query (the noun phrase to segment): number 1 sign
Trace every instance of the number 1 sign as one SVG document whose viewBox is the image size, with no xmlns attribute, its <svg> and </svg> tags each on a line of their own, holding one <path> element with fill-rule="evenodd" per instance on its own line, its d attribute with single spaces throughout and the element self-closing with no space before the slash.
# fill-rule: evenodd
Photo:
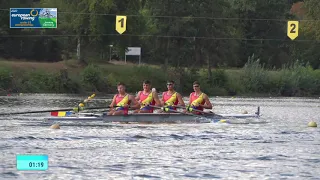
<svg viewBox="0 0 320 180">
<path fill-rule="evenodd" d="M 116 16 L 116 31 L 120 34 L 124 33 L 126 30 L 126 21 L 127 17 L 125 16 Z"/>
</svg>

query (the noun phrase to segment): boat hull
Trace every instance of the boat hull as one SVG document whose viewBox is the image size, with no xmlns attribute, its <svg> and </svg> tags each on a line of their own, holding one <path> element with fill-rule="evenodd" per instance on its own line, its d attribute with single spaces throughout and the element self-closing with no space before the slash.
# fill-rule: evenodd
<svg viewBox="0 0 320 180">
<path fill-rule="evenodd" d="M 212 114 L 207 114 L 202 116 L 194 115 L 190 115 L 175 113 L 142 113 L 138 114 L 121 115 L 113 116 L 96 116 L 92 115 L 90 116 L 86 115 L 82 115 L 70 117 L 51 117 L 45 118 L 45 122 L 63 122 L 67 121 L 78 122 L 89 122 L 93 121 L 112 122 L 137 122 L 160 123 L 206 123 L 219 122 L 227 118 L 257 118 L 260 116 L 256 114 L 218 114 L 220 115 Z"/>
</svg>

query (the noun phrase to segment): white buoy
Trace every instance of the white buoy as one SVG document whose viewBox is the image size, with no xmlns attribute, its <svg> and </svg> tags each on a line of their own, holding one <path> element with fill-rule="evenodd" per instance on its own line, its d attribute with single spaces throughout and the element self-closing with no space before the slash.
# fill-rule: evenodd
<svg viewBox="0 0 320 180">
<path fill-rule="evenodd" d="M 54 124 L 49 127 L 52 129 L 60 129 L 60 125 L 58 124 Z"/>
<path fill-rule="evenodd" d="M 242 114 L 248 114 L 248 111 L 244 110 L 243 109 Z"/>
</svg>

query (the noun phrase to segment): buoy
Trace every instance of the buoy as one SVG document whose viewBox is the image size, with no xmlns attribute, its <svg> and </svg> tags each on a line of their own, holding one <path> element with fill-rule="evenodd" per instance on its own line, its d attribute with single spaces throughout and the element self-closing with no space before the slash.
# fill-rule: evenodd
<svg viewBox="0 0 320 180">
<path fill-rule="evenodd" d="M 60 129 L 60 125 L 58 124 L 53 124 L 53 126 L 52 124 L 50 128 L 53 129 Z"/>
<path fill-rule="evenodd" d="M 241 114 L 247 114 L 249 113 L 245 110 L 241 112 L 243 113 Z"/>
<path fill-rule="evenodd" d="M 308 123 L 308 127 L 317 127 L 317 123 L 315 121 L 311 121 Z"/>
<path fill-rule="evenodd" d="M 84 107 L 84 105 L 85 104 L 81 103 L 80 102 L 79 107 Z"/>
<path fill-rule="evenodd" d="M 224 123 L 228 121 L 224 119 L 223 120 L 222 118 L 219 122 Z"/>
<path fill-rule="evenodd" d="M 23 94 L 24 93 L 19 93 L 19 96 L 22 96 Z"/>
</svg>

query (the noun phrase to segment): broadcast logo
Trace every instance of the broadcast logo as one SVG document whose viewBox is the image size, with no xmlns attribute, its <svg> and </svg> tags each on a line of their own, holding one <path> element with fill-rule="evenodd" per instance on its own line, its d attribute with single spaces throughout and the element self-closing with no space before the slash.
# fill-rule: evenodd
<svg viewBox="0 0 320 180">
<path fill-rule="evenodd" d="M 57 28 L 57 8 L 10 8 L 10 28 Z"/>
</svg>

